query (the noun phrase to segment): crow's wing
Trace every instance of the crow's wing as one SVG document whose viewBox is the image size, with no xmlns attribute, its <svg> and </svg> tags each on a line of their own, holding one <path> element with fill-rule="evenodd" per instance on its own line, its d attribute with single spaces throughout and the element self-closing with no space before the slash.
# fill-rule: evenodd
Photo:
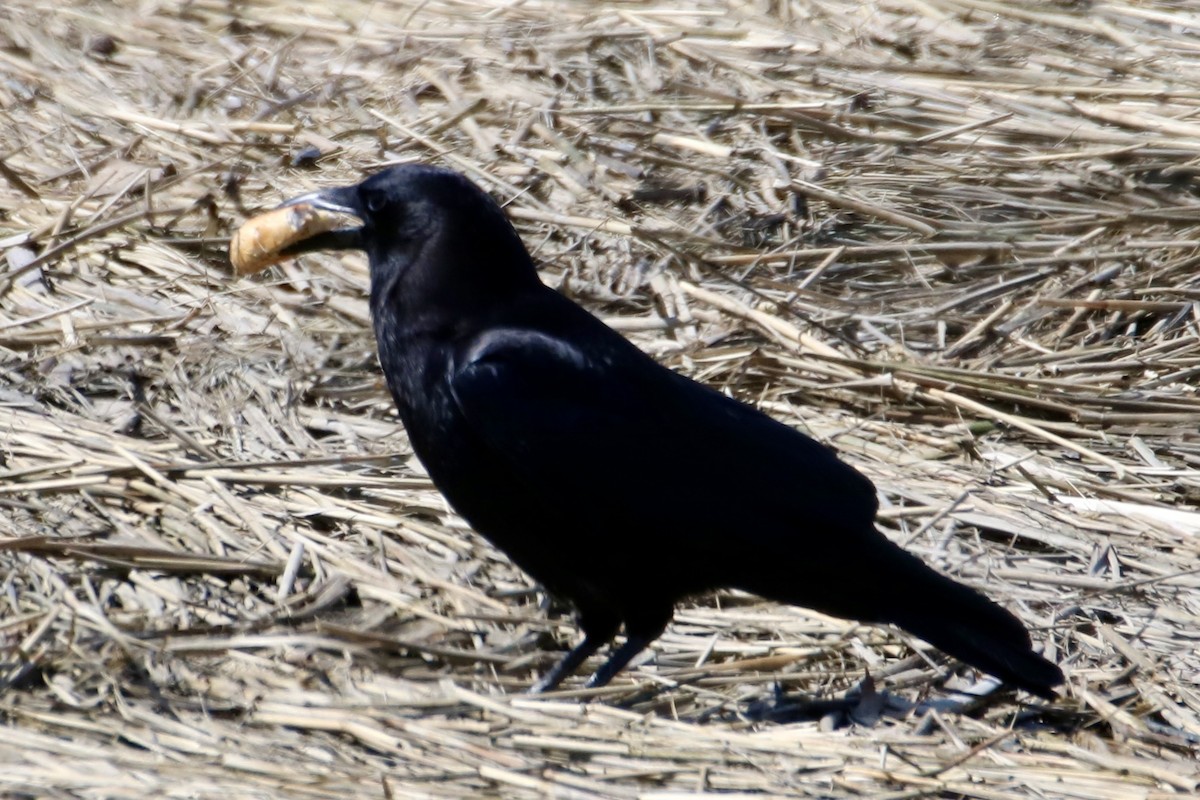
<svg viewBox="0 0 1200 800">
<path fill-rule="evenodd" d="M 803 532 L 872 530 L 876 501 L 873 485 L 824 446 L 751 408 L 663 368 L 610 330 L 602 347 L 596 347 L 597 337 L 587 337 L 590 351 L 540 331 L 524 329 L 494 329 L 480 336 L 457 360 L 451 379 L 452 393 L 470 428 L 548 502 L 602 522 L 616 538 L 652 530 L 662 544 L 694 546 L 720 533 L 762 545 Z"/>
</svg>

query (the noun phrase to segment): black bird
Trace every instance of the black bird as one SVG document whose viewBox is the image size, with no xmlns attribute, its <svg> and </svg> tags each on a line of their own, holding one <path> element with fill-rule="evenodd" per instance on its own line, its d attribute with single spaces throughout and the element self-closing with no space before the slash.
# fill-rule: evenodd
<svg viewBox="0 0 1200 800">
<path fill-rule="evenodd" d="M 887 539 L 873 527 L 878 504 L 872 483 L 816 441 L 736 400 L 668 370 L 582 308 L 542 283 L 531 258 L 505 214 L 485 192 L 456 172 L 423 165 L 394 166 L 352 186 L 313 192 L 287 202 L 355 215 L 362 225 L 320 233 L 283 252 L 355 248 L 366 251 L 370 269 L 370 305 L 381 365 L 415 452 L 451 505 L 477 530 L 550 591 L 574 604 L 585 638 L 535 685 L 536 692 L 554 687 L 624 627 L 626 638 L 587 683 L 602 686 L 664 630 L 680 597 L 726 586 L 844 618 L 898 625 L 967 663 L 1047 699 L 1064 677 L 1057 666 L 1034 653 L 1022 622 L 975 591 L 940 574 Z"/>
</svg>

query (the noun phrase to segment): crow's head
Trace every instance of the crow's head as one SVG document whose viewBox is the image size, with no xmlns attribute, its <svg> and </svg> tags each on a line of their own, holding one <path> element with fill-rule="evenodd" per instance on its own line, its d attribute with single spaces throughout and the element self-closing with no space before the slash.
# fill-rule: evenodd
<svg viewBox="0 0 1200 800">
<path fill-rule="evenodd" d="M 367 253 L 371 271 L 373 304 L 403 293 L 408 301 L 469 304 L 470 299 L 501 301 L 507 292 L 523 290 L 539 282 L 531 259 L 507 217 L 492 198 L 464 176 L 451 170 L 425 165 L 411 164 L 391 167 L 354 185 L 321 190 L 290 199 L 283 206 L 308 205 L 324 213 L 354 216 L 361 224 L 326 230 L 287 246 L 280 254 L 290 256 L 319 250 L 360 249 Z"/>
</svg>

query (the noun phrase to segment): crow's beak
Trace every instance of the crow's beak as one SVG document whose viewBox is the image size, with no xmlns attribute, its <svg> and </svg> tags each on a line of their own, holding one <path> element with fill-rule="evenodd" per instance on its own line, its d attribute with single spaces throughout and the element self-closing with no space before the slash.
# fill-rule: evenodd
<svg viewBox="0 0 1200 800">
<path fill-rule="evenodd" d="M 343 227 L 332 227 L 295 242 L 280 251 L 280 255 L 289 257 L 308 252 L 328 250 L 363 249 L 362 229 L 361 225 L 348 225 Z M 356 186 L 327 189 L 309 193 L 288 200 L 280 204 L 280 208 L 302 205 L 307 205 L 324 213 L 339 215 L 349 215 L 362 219 L 358 212 Z"/>
</svg>

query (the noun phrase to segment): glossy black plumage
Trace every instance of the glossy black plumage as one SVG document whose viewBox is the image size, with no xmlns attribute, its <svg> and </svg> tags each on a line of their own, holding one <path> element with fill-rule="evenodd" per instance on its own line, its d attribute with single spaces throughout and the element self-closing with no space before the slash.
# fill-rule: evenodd
<svg viewBox="0 0 1200 800">
<path fill-rule="evenodd" d="M 412 165 L 390 168 L 354 186 L 317 192 L 294 200 L 356 215 L 363 226 L 313 237 L 293 250 L 356 247 L 366 250 L 371 265 L 371 308 L 381 364 L 414 450 L 452 506 L 478 531 L 552 592 L 574 603 L 585 638 L 536 688 L 551 688 L 624 627 L 627 638 L 589 682 L 601 686 L 663 631 L 678 598 L 708 589 L 730 586 L 841 617 L 897 624 L 964 661 L 1019 687 L 1049 698 L 1063 677 L 1058 667 L 1033 652 L 1023 624 L 982 595 L 935 572 L 875 530 L 876 495 L 871 483 L 817 442 L 749 407 L 659 365 L 583 309 L 541 283 L 528 253 L 498 205 L 465 177 L 443 169 Z"/>
</svg>

